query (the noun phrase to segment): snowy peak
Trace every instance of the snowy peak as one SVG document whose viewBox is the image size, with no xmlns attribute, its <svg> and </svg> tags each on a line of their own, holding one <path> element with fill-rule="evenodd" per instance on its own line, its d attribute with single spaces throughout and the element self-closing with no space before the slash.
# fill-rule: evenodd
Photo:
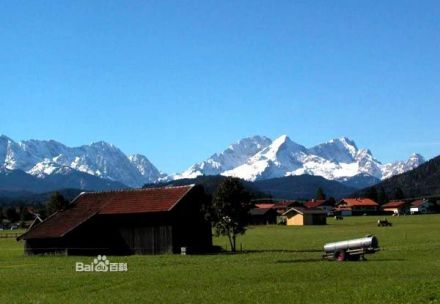
<svg viewBox="0 0 440 304">
<path fill-rule="evenodd" d="M 413 167 L 413 169 L 420 165 L 426 161 L 422 155 L 415 153 L 413 153 L 409 158 L 407 161 L 407 165 Z"/>
<path fill-rule="evenodd" d="M 247 154 L 251 153 L 251 154 L 262 149 L 270 144 L 271 144 L 272 141 L 268 138 L 264 136 L 254 136 L 246 138 L 240 140 L 236 143 L 230 145 L 226 151 L 234 151 Z"/>
<path fill-rule="evenodd" d="M 222 173 L 222 175 L 239 177 L 248 180 L 253 180 L 273 178 L 287 175 L 301 166 L 301 160 L 306 156 L 307 150 L 305 147 L 294 142 L 286 135 L 282 135 L 276 139 L 268 146 L 249 158 L 247 162 L 242 165 Z"/>
<path fill-rule="evenodd" d="M 272 143 L 271 139 L 263 136 L 253 136 L 251 137 L 245 138 L 235 143 L 230 145 L 227 149 L 220 153 L 216 153 L 206 160 L 202 162 L 195 164 L 182 173 L 173 177 L 174 179 L 185 178 L 193 178 L 202 175 L 218 175 L 225 171 L 235 168 L 247 162 L 249 158 L 268 146 Z"/>
<path fill-rule="evenodd" d="M 405 161 L 399 161 L 392 163 L 386 164 L 382 166 L 382 179 L 385 179 L 393 176 L 399 174 L 403 173 L 416 168 L 420 165 L 424 163 L 425 161 L 424 157 L 419 154 L 415 153 L 414 153 Z"/>
<path fill-rule="evenodd" d="M 145 156 L 137 155 L 131 159 L 124 154 L 120 149 L 113 145 L 103 141 L 95 142 L 89 145 L 85 145 L 78 147 L 68 147 L 56 141 L 50 140 L 31 140 L 21 141 L 17 143 L 5 136 L 0 136 L 0 166 L 12 170 L 16 169 L 21 170 L 38 177 L 43 178 L 50 175 L 63 173 L 69 169 L 93 175 L 101 178 L 108 179 L 122 183 L 129 186 L 136 187 L 142 186 L 143 184 L 157 181 L 160 174 L 156 168 L 151 164 Z"/>
<path fill-rule="evenodd" d="M 330 161 L 341 163 L 350 163 L 354 161 L 358 153 L 358 149 L 354 141 L 346 137 L 342 137 L 337 139 L 333 139 L 327 142 L 313 147 L 309 149 L 310 153 L 321 157 Z"/>
<path fill-rule="evenodd" d="M 144 155 L 139 154 L 136 154 L 128 156 L 129 161 L 134 165 L 139 172 L 145 179 L 146 183 L 153 183 L 160 179 L 160 178 L 164 177 L 164 174 L 160 172 L 159 171 Z"/>
<path fill-rule="evenodd" d="M 290 167 L 295 166 L 294 164 L 298 162 L 299 158 L 305 153 L 308 152 L 306 148 L 294 142 L 286 135 L 282 135 L 273 141 L 270 145 L 259 152 L 250 159 L 251 162 L 256 161 L 267 160 L 278 166 L 285 166 Z"/>
<path fill-rule="evenodd" d="M 279 153 L 285 152 L 290 153 L 295 153 L 293 154 L 304 152 L 307 150 L 305 147 L 294 142 L 286 135 L 282 135 L 273 141 L 273 142 L 268 149 L 272 151 L 276 151 L 277 155 Z"/>
</svg>

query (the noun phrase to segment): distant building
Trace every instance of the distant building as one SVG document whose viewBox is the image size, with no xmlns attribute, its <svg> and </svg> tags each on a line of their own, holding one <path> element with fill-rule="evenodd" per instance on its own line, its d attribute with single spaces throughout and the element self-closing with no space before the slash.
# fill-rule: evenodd
<svg viewBox="0 0 440 304">
<path fill-rule="evenodd" d="M 257 203 L 259 204 L 255 204 L 256 209 L 257 208 L 268 209 L 270 209 L 272 208 L 276 205 L 273 203 Z"/>
<path fill-rule="evenodd" d="M 280 201 L 275 204 L 273 208 L 276 210 L 279 215 L 281 215 L 291 208 L 294 207 L 302 207 L 303 205 L 299 202 L 295 200 L 286 200 L 284 201 Z"/>
<path fill-rule="evenodd" d="M 390 202 L 385 204 L 381 206 L 381 208 L 384 212 L 388 212 L 399 215 L 409 213 L 410 209 L 409 207 L 409 203 L 404 201 L 392 201 Z"/>
<path fill-rule="evenodd" d="M 286 225 L 325 225 L 327 216 L 326 212 L 320 209 L 308 208 L 294 207 L 285 212 L 283 215 L 286 219 Z"/>
<path fill-rule="evenodd" d="M 255 225 L 261 225 L 274 224 L 276 223 L 276 219 L 278 214 L 276 210 L 271 207 L 267 208 L 267 207 L 262 208 L 258 207 L 251 209 L 249 213 L 250 215 L 250 224 Z"/>
<path fill-rule="evenodd" d="M 250 210 L 250 223 L 256 225 L 267 224 L 284 223 L 285 221 L 285 217 L 281 215 L 289 209 L 296 206 L 302 206 L 302 204 L 296 201 L 292 200 L 283 200 L 268 198 L 264 199 L 258 199 L 253 201 L 256 207 Z"/>
<path fill-rule="evenodd" d="M 269 198 L 266 198 L 262 199 L 257 199 L 252 201 L 255 203 L 255 207 L 260 208 L 271 208 L 277 211 L 278 214 L 280 215 L 287 211 L 289 209 L 293 207 L 302 207 L 303 205 L 299 202 L 295 200 L 284 200 Z"/>
<path fill-rule="evenodd" d="M 178 253 L 182 247 L 186 247 L 188 252 L 200 252 L 209 250 L 212 245 L 212 234 L 210 224 L 205 221 L 200 211 L 200 207 L 206 197 L 202 186 L 181 186 L 119 191 L 82 193 L 71 203 L 67 209 L 53 214 L 41 223 L 37 224 L 17 239 L 25 241 L 25 254 L 32 254 L 62 252 L 66 254 L 81 255 L 112 254 L 116 255 Z"/>
<path fill-rule="evenodd" d="M 377 212 L 379 208 L 379 204 L 372 200 L 367 198 L 344 198 L 338 203 L 337 204 L 337 208 L 334 210 L 337 212 L 347 211 L 350 210 L 352 215 L 367 214 L 375 213 Z"/>
<path fill-rule="evenodd" d="M 428 200 L 422 199 L 424 200 L 417 200 L 412 202 L 410 206 L 410 213 L 412 214 L 423 213 L 427 213 L 429 212 L 431 207 L 432 207 L 432 202 L 431 204 Z"/>
<path fill-rule="evenodd" d="M 318 208 L 326 212 L 327 215 L 331 214 L 333 211 L 335 207 L 332 205 L 330 201 L 326 200 L 313 200 L 305 203 L 304 204 L 305 207 L 308 208 Z"/>
</svg>

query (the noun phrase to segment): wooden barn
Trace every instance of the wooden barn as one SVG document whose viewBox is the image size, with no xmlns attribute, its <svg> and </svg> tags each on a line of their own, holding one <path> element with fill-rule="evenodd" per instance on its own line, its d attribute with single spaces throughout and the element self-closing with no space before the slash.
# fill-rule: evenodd
<svg viewBox="0 0 440 304">
<path fill-rule="evenodd" d="M 286 217 L 286 225 L 326 225 L 326 220 L 327 216 L 326 212 L 320 209 L 295 207 L 290 209 L 282 215 Z"/>
<path fill-rule="evenodd" d="M 60 252 L 71 255 L 93 255 L 100 254 L 117 255 L 179 253 L 182 247 L 186 247 L 187 252 L 202 252 L 210 250 L 212 245 L 211 225 L 205 221 L 200 211 L 200 207 L 206 197 L 202 186 L 192 186 L 170 187 L 118 191 L 81 193 L 65 210 L 55 213 L 20 236 L 16 240 L 24 240 L 25 254 L 35 254 Z"/>
</svg>

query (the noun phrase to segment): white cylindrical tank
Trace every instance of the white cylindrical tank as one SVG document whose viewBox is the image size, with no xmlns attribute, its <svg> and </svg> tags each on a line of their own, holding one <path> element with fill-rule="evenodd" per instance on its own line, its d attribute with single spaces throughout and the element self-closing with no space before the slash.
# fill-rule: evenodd
<svg viewBox="0 0 440 304">
<path fill-rule="evenodd" d="M 331 243 L 324 245 L 324 251 L 327 253 L 332 253 L 343 250 L 346 251 L 346 250 L 367 249 L 375 249 L 379 247 L 378 241 L 376 237 L 374 236 L 367 236 L 367 237 L 356 239 Z"/>
</svg>

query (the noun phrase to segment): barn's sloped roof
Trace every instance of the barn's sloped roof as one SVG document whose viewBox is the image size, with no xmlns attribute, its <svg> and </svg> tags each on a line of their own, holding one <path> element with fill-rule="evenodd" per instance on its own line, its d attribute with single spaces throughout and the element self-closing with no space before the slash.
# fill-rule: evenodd
<svg viewBox="0 0 440 304">
<path fill-rule="evenodd" d="M 67 233 L 97 214 L 103 215 L 116 214 L 130 214 L 164 212 L 171 211 L 174 206 L 192 189 L 194 185 L 189 186 L 169 187 L 103 192 L 96 192 L 82 193 L 71 203 L 67 209 L 54 214 L 19 237 L 18 239 L 49 238 L 55 238 L 64 236 Z"/>
<path fill-rule="evenodd" d="M 163 212 L 170 211 L 174 206 L 193 186 L 182 186 L 178 187 L 153 188 L 133 191 L 110 192 L 104 193 L 100 197 L 99 192 L 95 200 L 105 200 L 106 202 L 100 210 L 99 214 L 127 214 L 140 213 Z M 96 194 L 92 193 L 89 195 L 93 196 Z"/>
</svg>

